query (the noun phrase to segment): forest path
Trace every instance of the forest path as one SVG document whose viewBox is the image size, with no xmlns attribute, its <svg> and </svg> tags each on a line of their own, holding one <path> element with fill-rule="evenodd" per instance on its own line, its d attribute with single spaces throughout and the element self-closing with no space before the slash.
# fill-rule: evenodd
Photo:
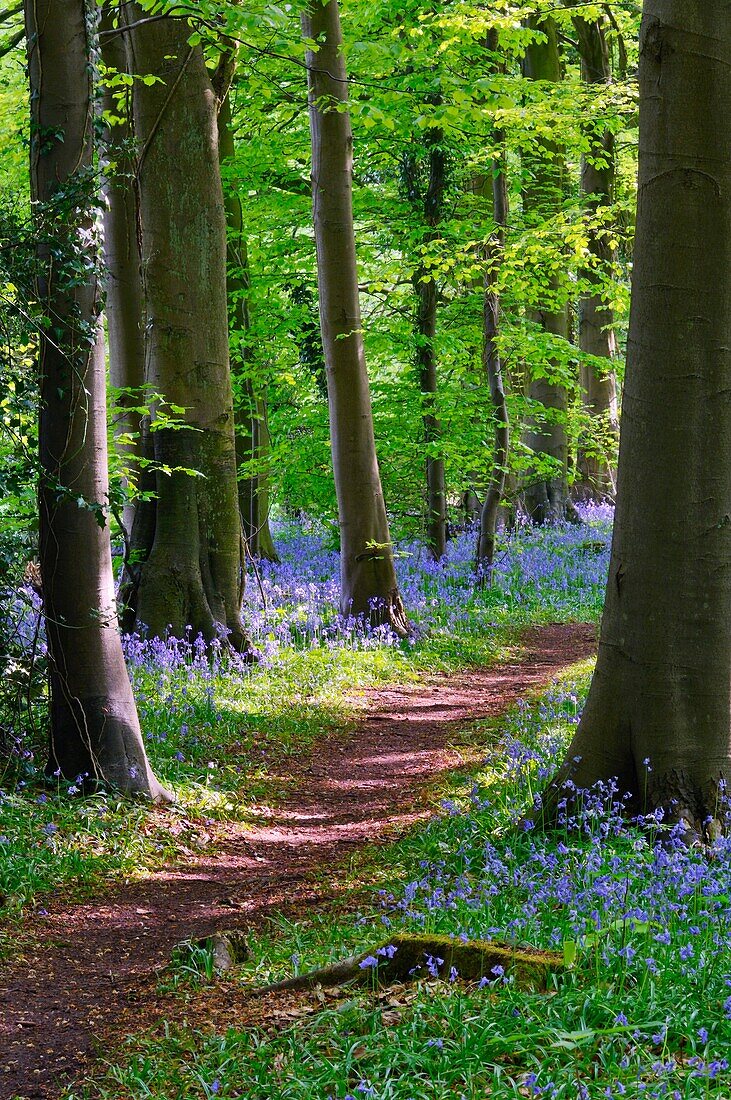
<svg viewBox="0 0 731 1100">
<path fill-rule="evenodd" d="M 156 992 L 155 969 L 169 962 L 173 945 L 187 938 L 204 936 L 216 929 L 252 926 L 268 914 L 325 902 L 337 896 L 339 873 L 356 846 L 386 840 L 429 812 L 421 793 L 460 764 L 459 752 L 448 748 L 460 730 L 476 720 L 498 716 L 529 691 L 547 684 L 555 673 L 595 652 L 594 629 L 574 623 L 533 628 L 523 636 L 524 652 L 515 662 L 368 693 L 368 708 L 353 729 L 316 744 L 310 755 L 288 761 L 287 779 L 293 779 L 292 792 L 266 823 L 253 829 L 231 826 L 215 849 L 162 869 L 142 881 L 114 888 L 102 897 L 72 906 L 54 902 L 47 917 L 34 920 L 32 945 L 22 964 L 0 970 L 0 1100 L 54 1098 L 73 1080 L 89 1079 L 92 1060 L 128 1035 L 142 1033 L 171 1007 Z"/>
</svg>

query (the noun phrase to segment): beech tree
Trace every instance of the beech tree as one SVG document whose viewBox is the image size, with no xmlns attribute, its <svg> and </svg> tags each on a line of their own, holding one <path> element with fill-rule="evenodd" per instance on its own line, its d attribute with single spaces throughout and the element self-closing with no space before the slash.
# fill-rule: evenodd
<svg viewBox="0 0 731 1100">
<path fill-rule="evenodd" d="M 615 173 L 615 138 L 610 126 L 592 119 L 585 126 L 589 148 L 583 159 L 581 171 L 581 188 L 589 211 L 596 219 L 591 228 L 589 247 L 591 266 L 586 275 L 592 287 L 579 301 L 579 346 L 591 359 L 580 365 L 580 382 L 583 404 L 593 428 L 580 441 L 577 458 L 577 490 L 579 495 L 599 498 L 614 497 L 615 479 L 611 464 L 612 445 L 618 431 L 618 416 L 616 382 L 612 361 L 617 353 L 612 310 L 603 300 L 601 277 L 614 258 L 614 250 L 611 244 L 613 226 L 597 217 L 609 208 L 613 200 Z M 606 88 L 612 84 L 612 68 L 606 16 L 594 19 L 578 14 L 574 19 L 580 52 L 582 78 L 588 87 Z M 597 365 L 603 359 L 606 365 L 602 369 Z"/>
<path fill-rule="evenodd" d="M 131 90 L 128 84 L 120 85 L 119 76 L 126 77 L 128 67 L 124 36 L 115 26 L 111 10 L 101 12 L 100 29 L 100 51 L 105 70 L 103 106 L 107 123 L 102 152 L 105 178 L 103 220 L 106 315 L 108 334 L 110 384 L 119 391 L 115 423 L 117 446 L 135 481 L 145 474 L 139 463 L 145 439 L 147 452 L 151 452 L 147 427 L 139 410 L 144 404 L 145 358 L 142 292 L 136 199 L 134 181 L 133 130 L 131 120 Z M 135 489 L 129 485 L 123 515 L 126 539 L 131 534 L 135 510 Z M 152 488 L 149 477 L 145 477 L 145 488 Z"/>
<path fill-rule="evenodd" d="M 347 106 L 347 81 L 337 0 L 322 3 L 316 2 L 301 16 L 304 41 L 319 44 L 306 50 L 312 154 L 313 215 L 317 255 L 321 329 L 326 364 L 333 465 L 341 535 L 341 610 L 344 615 L 367 615 L 372 621 L 389 623 L 398 634 L 406 636 L 408 628 L 396 578 L 391 541 L 376 452 L 360 310 L 352 203 L 352 135 Z"/>
<path fill-rule="evenodd" d="M 568 776 L 582 787 L 617 775 L 621 790 L 632 791 L 639 806 L 663 807 L 697 834 L 710 834 L 720 813 L 721 789 L 731 776 L 731 418 L 731 237 L 731 5 L 728 0 L 646 0 L 641 30 L 639 198 L 628 353 L 621 432 L 616 517 L 597 665 L 585 711 L 550 799 Z"/>
<path fill-rule="evenodd" d="M 188 627 L 208 640 L 225 634 L 233 647 L 242 652 L 250 648 L 240 618 L 243 589 L 243 543 L 238 506 L 232 394 L 229 365 L 226 283 L 226 225 L 218 155 L 217 100 L 200 43 L 191 45 L 187 20 L 171 16 L 148 18 L 139 4 L 127 4 L 125 11 L 129 71 L 135 74 L 133 108 L 136 144 L 135 185 L 138 190 L 144 313 L 146 383 L 171 406 L 184 410 L 180 424 L 156 427 L 152 434 L 155 465 L 155 494 L 152 522 L 148 516 L 133 528 L 131 560 L 124 590 L 130 620 L 157 636 L 170 629 L 180 637 Z"/>
<path fill-rule="evenodd" d="M 87 0 L 27 0 L 25 7 L 32 114 L 31 181 L 38 236 L 38 300 L 45 317 L 40 336 L 39 363 L 40 389 L 39 443 L 41 471 L 39 491 L 39 556 L 50 671 L 50 749 L 47 772 L 73 780 L 81 775 L 87 783 L 104 780 L 126 792 L 138 792 L 158 800 L 167 797 L 148 765 L 118 631 L 110 546 L 106 429 L 105 357 L 101 323 L 97 245 L 94 226 L 97 203 L 94 165 L 93 10 Z"/>
<path fill-rule="evenodd" d="M 553 367 L 537 372 L 528 364 L 527 392 L 536 409 L 529 420 L 524 435 L 525 443 L 537 456 L 549 459 L 552 465 L 550 473 L 533 475 L 525 489 L 526 510 L 535 523 L 553 522 L 575 515 L 568 494 L 568 444 L 566 430 L 568 397 L 565 385 L 557 379 Z M 523 207 L 527 225 L 541 223 L 561 209 L 564 200 L 565 172 L 564 151 L 550 139 L 540 134 L 535 149 L 524 155 Z M 538 35 L 526 48 L 523 66 L 525 76 L 530 80 L 551 83 L 561 81 L 561 71 L 557 25 L 552 16 L 544 18 L 533 18 L 527 23 Z M 568 336 L 568 306 L 557 272 L 542 271 L 541 303 L 529 311 L 531 320 L 551 336 L 566 340 Z"/>
<path fill-rule="evenodd" d="M 444 457 L 439 452 L 442 431 L 437 412 L 438 368 L 436 347 L 438 287 L 435 273 L 422 257 L 414 270 L 413 283 L 416 299 L 415 320 L 416 342 L 416 361 L 421 395 L 424 436 L 426 480 L 426 517 L 425 530 L 427 547 L 434 560 L 442 559 L 446 551 L 447 519 L 447 500 Z M 428 253 L 438 236 L 438 226 L 443 213 L 444 195 L 447 182 L 447 159 L 444 147 L 444 133 L 435 127 L 427 132 L 417 152 L 409 151 L 403 159 L 403 171 L 410 202 L 419 212 L 425 224 L 421 248 Z M 423 169 L 421 160 L 427 161 Z"/>
</svg>

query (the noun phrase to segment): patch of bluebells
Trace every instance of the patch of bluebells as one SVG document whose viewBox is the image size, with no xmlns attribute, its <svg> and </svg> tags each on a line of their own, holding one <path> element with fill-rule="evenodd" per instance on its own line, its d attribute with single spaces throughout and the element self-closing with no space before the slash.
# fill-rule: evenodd
<svg viewBox="0 0 731 1100">
<path fill-rule="evenodd" d="M 475 531 L 465 531 L 450 542 L 445 560 L 435 564 L 418 544 L 399 546 L 396 559 L 402 595 L 416 629 L 483 639 L 491 637 L 498 621 L 522 616 L 526 622 L 540 610 L 547 619 L 588 617 L 597 613 L 603 593 L 611 528 L 611 508 L 584 508 L 584 526 L 562 525 L 549 530 L 521 527 L 507 537 L 496 561 L 493 588 L 475 591 L 473 569 Z M 259 656 L 258 669 L 286 662 L 293 651 L 318 650 L 328 653 L 340 650 L 392 648 L 403 644 L 388 626 L 373 626 L 367 621 L 339 615 L 339 557 L 315 531 L 283 529 L 276 531 L 281 563 L 261 562 L 248 581 L 244 612 L 248 633 Z M 231 691 L 251 678 L 253 666 L 218 639 L 209 645 L 188 630 L 182 638 L 147 639 L 136 634 L 123 636 L 123 645 L 145 734 L 173 766 L 189 764 L 222 717 L 222 690 Z M 175 712 L 175 737 L 171 740 L 169 715 Z"/>
<path fill-rule="evenodd" d="M 411 620 L 420 632 L 428 630 L 467 637 L 489 638 L 497 622 L 508 619 L 581 619 L 598 615 L 607 572 L 612 510 L 606 506 L 590 506 L 582 509 L 583 526 L 566 524 L 543 530 L 523 526 L 503 535 L 494 566 L 494 583 L 490 589 L 475 590 L 473 568 L 476 532 L 468 529 L 450 541 L 444 560 L 434 563 L 421 545 L 414 542 L 397 546 L 396 561 L 400 589 Z M 372 649 L 403 644 L 388 626 L 372 626 L 368 621 L 339 615 L 339 557 L 313 527 L 302 529 L 281 528 L 275 531 L 281 563 L 262 562 L 248 581 L 244 612 L 248 632 L 264 667 L 277 662 L 282 654 L 293 649 Z M 188 632 L 183 638 L 146 639 L 134 634 L 123 639 L 127 661 L 142 697 L 143 718 L 147 721 L 144 674 L 151 674 L 156 684 L 174 680 L 177 692 L 182 678 L 213 685 L 222 672 L 230 680 L 242 680 L 251 675 L 251 666 L 220 642 L 208 647 Z M 13 648 L 42 660 L 46 655 L 39 597 L 31 585 L 24 585 L 5 600 L 3 614 L 6 625 L 12 621 Z M 6 731 L 5 754 L 17 765 L 34 767 L 24 730 Z"/>
<path fill-rule="evenodd" d="M 539 530 L 524 526 L 504 538 L 504 544 L 496 558 L 492 588 L 474 591 L 475 530 L 466 530 L 450 541 L 444 560 L 434 563 L 419 543 L 399 544 L 395 557 L 401 593 L 411 619 L 420 631 L 431 629 L 484 637 L 499 618 L 522 613 L 526 620 L 536 613 L 548 619 L 593 617 L 599 612 L 606 579 L 612 512 L 606 505 L 583 508 L 584 526 L 566 524 Z M 256 576 L 249 576 L 244 612 L 248 633 L 265 666 L 285 650 L 309 648 L 377 648 L 401 643 L 390 627 L 339 614 L 339 554 L 327 548 L 318 533 L 281 528 L 275 532 L 281 563 L 259 562 Z M 251 666 L 215 642 L 208 652 L 201 638 L 184 637 L 146 640 L 135 635 L 123 639 L 130 668 L 161 672 L 187 669 L 194 675 L 214 680 L 222 670 L 230 677 L 250 675 Z"/>
<path fill-rule="evenodd" d="M 47 649 L 44 636 L 38 632 L 38 623 L 42 608 L 42 599 L 33 586 L 25 582 L 14 589 L 3 589 L 0 593 L 2 600 L 3 638 L 4 645 L 9 651 L 13 649 L 24 652 L 29 652 L 34 649 L 37 657 L 42 658 L 46 657 Z"/>
<path fill-rule="evenodd" d="M 728 1058 L 731 1033 L 731 836 L 716 840 L 709 854 L 686 844 L 681 826 L 664 825 L 661 812 L 631 822 L 617 783 L 598 784 L 589 791 L 569 790 L 559 805 L 558 831 L 550 833 L 517 827 L 532 785 L 552 772 L 581 711 L 582 691 L 570 685 L 550 690 L 538 703 L 518 705 L 510 730 L 486 763 L 483 782 L 473 784 L 463 799 L 450 801 L 423 833 L 420 872 L 396 893 L 381 892 L 384 923 L 390 928 L 401 925 L 423 932 L 469 939 L 494 939 L 559 950 L 569 945 L 578 962 L 577 979 L 586 991 L 599 976 L 602 991 L 597 997 L 597 1028 L 622 1032 L 626 1070 L 618 1081 L 582 1084 L 583 1093 L 571 1092 L 541 1073 L 527 1075 L 520 1084 L 530 1096 L 650 1097 L 695 1096 L 731 1094 Z M 710 1092 L 685 1091 L 688 1074 Z M 483 979 L 480 986 L 489 990 L 503 976 Z M 668 1020 L 658 1032 L 647 1021 Z"/>
<path fill-rule="evenodd" d="M 460 634 L 484 634 L 499 616 L 521 613 L 527 618 L 538 614 L 550 620 L 596 616 L 601 605 L 606 579 L 613 512 L 609 506 L 587 506 L 582 509 L 583 525 L 561 524 L 546 530 L 523 526 L 504 536 L 495 561 L 493 587 L 475 592 L 474 579 L 475 529 L 468 529 L 449 542 L 445 558 L 435 563 L 417 541 L 397 545 L 396 564 L 401 594 L 411 618 L 420 630 L 441 629 Z M 318 644 L 370 646 L 395 643 L 397 639 L 387 627 L 370 628 L 367 624 L 339 615 L 339 555 L 325 547 L 316 533 L 281 531 L 278 540 L 282 563 L 260 563 L 260 584 L 251 581 L 247 593 L 247 622 L 255 645 L 268 657 L 283 647 Z"/>
<path fill-rule="evenodd" d="M 475 591 L 473 567 L 476 533 L 468 529 L 450 541 L 445 559 L 436 563 L 417 542 L 398 546 L 396 560 L 401 592 L 411 620 L 418 630 L 484 639 L 492 634 L 498 621 L 517 618 L 524 622 L 539 615 L 549 619 L 593 617 L 599 612 L 607 570 L 612 510 L 606 507 L 584 507 L 582 527 L 568 524 L 537 531 L 525 525 L 504 536 L 495 562 L 493 587 Z M 263 668 L 274 664 L 293 650 L 379 649 L 403 644 L 390 628 L 339 614 L 339 557 L 313 527 L 295 531 L 283 527 L 275 531 L 281 563 L 260 563 L 248 581 L 244 612 L 247 628 Z M 221 717 L 216 692 L 222 676 L 233 686 L 251 676 L 252 666 L 225 646 L 222 640 L 208 646 L 188 631 L 183 638 L 147 639 L 138 635 L 124 636 L 123 644 L 143 723 L 151 740 L 166 741 L 170 710 L 174 709 L 181 729 L 181 743 L 171 747 L 171 758 L 183 764 L 196 747 L 182 731 L 207 725 L 212 729 Z M 38 594 L 27 584 L 14 594 L 4 614 L 12 617 L 16 647 L 41 659 L 46 655 Z M 13 774 L 25 781 L 36 776 L 33 746 L 29 744 L 25 726 L 14 731 L 6 727 L 0 753 L 12 763 Z"/>
<path fill-rule="evenodd" d="M 15 588 L 0 588 L 0 786 L 5 785 L 8 776 L 13 780 L 33 778 L 35 771 L 34 747 L 28 743 L 27 729 L 34 725 L 37 710 L 43 715 L 43 695 L 45 684 L 47 651 L 41 617 L 42 600 L 30 583 L 23 583 Z"/>
</svg>

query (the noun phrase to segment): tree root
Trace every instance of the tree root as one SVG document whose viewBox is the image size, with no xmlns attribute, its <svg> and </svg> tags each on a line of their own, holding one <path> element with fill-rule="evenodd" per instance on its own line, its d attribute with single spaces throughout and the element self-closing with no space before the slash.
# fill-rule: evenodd
<svg viewBox="0 0 731 1100">
<path fill-rule="evenodd" d="M 474 982 L 498 982 L 509 976 L 519 988 L 542 991 L 546 989 L 551 975 L 564 969 L 563 956 L 556 952 L 485 941 L 464 941 L 447 936 L 434 936 L 402 934 L 395 936 L 377 948 L 310 972 L 253 990 L 254 995 L 259 996 L 282 990 L 303 990 L 347 984 L 357 984 L 362 986 L 385 985 L 435 977 Z"/>
</svg>

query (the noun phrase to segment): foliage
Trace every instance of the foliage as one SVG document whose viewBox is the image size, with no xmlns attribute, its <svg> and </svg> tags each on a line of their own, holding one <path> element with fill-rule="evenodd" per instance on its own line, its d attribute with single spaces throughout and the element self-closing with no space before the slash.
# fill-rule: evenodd
<svg viewBox="0 0 731 1100">
<path fill-rule="evenodd" d="M 424 442 L 415 354 L 413 279 L 419 274 L 437 282 L 440 441 L 430 446 L 445 455 L 449 500 L 454 511 L 463 490 L 484 488 L 489 470 L 492 429 L 487 386 L 481 367 L 483 250 L 494 229 L 488 190 L 498 134 L 504 148 L 510 188 L 511 213 L 504 258 L 495 276 L 503 307 L 501 343 L 513 427 L 512 470 L 519 477 L 540 476 L 545 463 L 520 445 L 520 423 L 545 415 L 522 397 L 525 375 L 557 374 L 571 393 L 567 427 L 572 442 L 587 434 L 578 394 L 579 352 L 575 346 L 549 337 L 530 320 L 530 310 L 546 306 L 546 279 L 559 272 L 559 297 L 575 302 L 591 277 L 614 310 L 620 343 L 625 329 L 634 201 L 636 103 L 633 73 L 637 16 L 631 4 L 614 5 L 609 33 L 617 77 L 610 87 L 588 88 L 580 83 L 570 4 L 557 12 L 544 0 L 528 5 L 506 1 L 489 10 L 458 0 L 438 8 L 416 0 L 396 7 L 385 0 L 343 0 L 343 19 L 350 75 L 356 218 L 367 356 L 370 367 L 381 471 L 397 537 L 420 535 L 424 517 Z M 335 514 L 323 369 L 311 331 L 317 316 L 315 261 L 310 212 L 309 149 L 303 55 L 296 9 L 207 0 L 196 5 L 172 4 L 176 13 L 188 13 L 194 38 L 199 35 L 214 68 L 222 47 L 239 47 L 232 99 L 237 155 L 225 167 L 226 186 L 241 199 L 248 249 L 248 328 L 231 332 L 239 401 L 249 382 L 267 400 L 272 449 L 263 460 L 275 503 L 288 514 L 302 513 L 334 524 Z M 0 120 L 9 139 L 0 151 L 0 176 L 27 210 L 27 180 L 23 171 L 27 124 L 23 104 L 22 67 L 18 47 L 0 60 Z M 570 176 L 561 210 L 547 222 L 525 222 L 520 194 L 535 143 L 547 137 L 565 149 Z M 578 164 L 589 148 L 588 115 L 619 138 L 618 183 L 614 204 L 594 211 L 583 208 L 578 189 Z M 547 9 L 561 22 L 566 79 L 554 86 L 522 80 L 519 63 L 526 46 L 537 34 L 521 26 L 526 15 Z M 436 131 L 446 154 L 448 182 L 438 232 L 430 232 L 419 204 L 410 200 L 404 174 L 405 163 L 414 162 L 423 198 L 425 140 Z M 597 223 L 615 245 L 616 263 L 600 269 L 589 251 L 589 235 Z M 133 76 L 103 72 L 100 83 L 125 96 Z M 148 0 L 142 6 L 154 17 L 172 5 Z"/>
<path fill-rule="evenodd" d="M 0 374 L 3 384 L 0 394 L 0 764 L 9 752 L 18 750 L 26 728 L 37 724 L 37 704 L 43 693 L 43 652 L 37 637 L 37 598 L 28 579 L 28 565 L 35 559 L 38 521 L 35 488 L 37 469 L 37 433 L 36 429 L 37 389 L 34 368 L 36 332 L 32 314 L 33 249 L 27 223 L 11 205 L 0 208 Z"/>
<path fill-rule="evenodd" d="M 499 134 L 508 167 L 511 209 L 504 259 L 495 275 L 504 313 L 500 344 L 508 387 L 513 444 L 512 470 L 519 477 L 543 475 L 545 462 L 520 445 L 520 424 L 548 415 L 527 403 L 522 391 L 527 374 L 557 377 L 571 394 L 567 425 L 570 441 L 602 431 L 582 415 L 578 383 L 579 352 L 576 345 L 547 335 L 531 319 L 531 311 L 578 300 L 583 291 L 598 289 L 615 312 L 620 348 L 626 327 L 634 202 L 636 96 L 633 72 L 637 15 L 632 5 L 618 5 L 608 30 L 617 76 L 613 86 L 589 87 L 581 83 L 570 5 L 504 3 L 490 10 L 455 1 L 440 8 L 418 2 L 395 6 L 380 0 L 344 0 L 343 7 L 354 139 L 354 198 L 364 326 L 381 471 L 394 532 L 400 537 L 420 535 L 424 519 L 424 445 L 416 357 L 414 277 L 433 279 L 437 283 L 440 442 L 431 446 L 445 456 L 450 504 L 454 507 L 464 489 L 484 489 L 490 465 L 492 431 L 488 390 L 481 363 L 484 249 L 494 230 L 489 183 Z M 226 183 L 241 201 L 246 232 L 248 328 L 233 330 L 237 379 L 241 393 L 248 382 L 267 399 L 272 451 L 264 460 L 274 499 L 283 510 L 336 521 L 322 365 L 308 337 L 316 305 L 316 280 L 309 193 L 309 142 L 301 42 L 294 11 L 269 6 L 259 9 L 207 3 L 190 23 L 201 33 L 214 65 L 221 40 L 211 30 L 215 22 L 239 47 L 232 99 L 237 155 L 225 168 Z M 569 174 L 561 208 L 548 220 L 525 219 L 520 195 L 536 144 L 548 138 L 565 150 Z M 520 23 L 528 13 L 545 9 L 561 21 L 566 79 L 554 86 L 523 80 L 519 64 L 527 43 L 537 36 Z M 588 210 L 579 193 L 579 163 L 591 148 L 586 117 L 618 137 L 617 187 L 613 205 Z M 404 165 L 415 164 L 416 190 L 423 199 L 426 136 L 437 132 L 447 159 L 447 187 L 438 232 L 427 226 L 420 203 L 410 198 Z M 610 240 L 617 259 L 601 266 L 589 249 L 594 231 Z M 559 274 L 555 301 L 547 301 L 546 286 L 553 275 Z M 487 47 L 490 32 L 497 32 L 497 49 Z M 581 6 L 586 18 L 595 17 L 594 8 Z M 621 360 L 599 366 L 621 370 Z"/>
</svg>

